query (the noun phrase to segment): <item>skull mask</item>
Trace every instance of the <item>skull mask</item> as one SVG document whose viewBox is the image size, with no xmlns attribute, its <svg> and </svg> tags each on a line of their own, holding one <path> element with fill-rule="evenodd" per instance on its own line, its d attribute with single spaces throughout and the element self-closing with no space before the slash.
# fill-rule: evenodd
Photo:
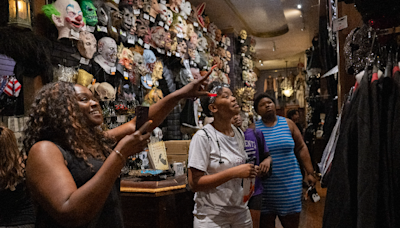
<svg viewBox="0 0 400 228">
<path fill-rule="evenodd" d="M 101 82 L 103 83 L 98 83 L 100 84 L 96 87 L 96 91 L 99 96 L 101 101 L 114 101 L 115 99 L 116 92 L 113 86 L 110 84 L 106 82 Z"/>
</svg>

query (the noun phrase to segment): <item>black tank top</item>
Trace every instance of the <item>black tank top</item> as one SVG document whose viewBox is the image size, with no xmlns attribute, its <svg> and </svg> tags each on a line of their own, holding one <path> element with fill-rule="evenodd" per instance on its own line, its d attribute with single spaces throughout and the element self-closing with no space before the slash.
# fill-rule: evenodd
<svg viewBox="0 0 400 228">
<path fill-rule="evenodd" d="M 119 192 L 120 186 L 120 179 L 117 179 L 103 207 L 95 217 L 90 223 L 86 225 L 80 227 L 91 228 L 107 228 L 111 227 L 116 228 L 124 228 L 120 200 Z M 64 149 L 57 145 L 67 163 L 67 167 L 71 173 L 78 188 L 83 185 L 93 177 L 104 163 L 102 160 L 98 160 L 88 156 L 88 161 L 93 167 L 92 169 L 87 165 L 83 159 L 77 158 L 73 152 L 65 151 Z M 38 210 L 36 226 L 37 228 L 46 227 L 50 227 L 54 228 L 63 227 L 63 225 L 56 222 L 43 208 L 39 206 Z"/>
</svg>

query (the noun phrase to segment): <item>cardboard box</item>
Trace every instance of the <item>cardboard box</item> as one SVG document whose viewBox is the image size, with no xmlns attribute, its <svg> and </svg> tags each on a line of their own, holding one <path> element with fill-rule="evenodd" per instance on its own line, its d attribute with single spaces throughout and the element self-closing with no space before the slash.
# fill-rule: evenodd
<svg viewBox="0 0 400 228">
<path fill-rule="evenodd" d="M 172 140 L 170 141 L 165 141 L 165 145 L 167 153 L 167 155 L 188 155 L 189 149 L 190 144 L 191 140 Z"/>
<path fill-rule="evenodd" d="M 187 164 L 188 156 L 189 155 L 173 155 L 167 154 L 168 163 L 171 164 L 173 164 L 175 162 L 185 162 L 185 164 Z"/>
</svg>

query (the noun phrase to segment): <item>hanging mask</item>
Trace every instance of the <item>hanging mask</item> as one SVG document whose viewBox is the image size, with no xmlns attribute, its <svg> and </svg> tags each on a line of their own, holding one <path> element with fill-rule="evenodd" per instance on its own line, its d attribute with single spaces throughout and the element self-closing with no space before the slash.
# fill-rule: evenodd
<svg viewBox="0 0 400 228">
<path fill-rule="evenodd" d="M 182 0 L 170 0 L 170 4 L 166 6 L 169 6 L 172 11 L 176 13 L 179 13 L 179 8 L 182 3 Z"/>
<path fill-rule="evenodd" d="M 153 80 L 152 82 L 151 74 L 146 74 L 146 75 L 141 77 L 141 83 L 144 87 L 145 88 L 150 90 L 151 88 L 152 90 L 153 84 Z"/>
<path fill-rule="evenodd" d="M 173 19 L 173 15 L 172 11 L 168 9 L 166 5 L 160 3 L 159 5 L 160 11 L 160 17 L 169 27 L 172 23 Z"/>
<path fill-rule="evenodd" d="M 220 47 L 218 49 L 218 53 L 221 58 L 226 58 L 226 50 L 224 48 Z"/>
<path fill-rule="evenodd" d="M 122 14 L 122 18 L 121 29 L 125 31 L 131 31 L 133 27 L 137 26 L 136 25 L 136 17 L 133 13 L 133 11 L 132 7 L 124 7 L 121 12 Z"/>
<path fill-rule="evenodd" d="M 77 44 L 77 46 L 78 50 L 81 55 L 82 56 L 87 59 L 92 59 L 93 56 L 96 51 L 97 43 L 97 42 L 93 34 L 89 32 L 85 31 L 81 31 L 80 33 L 79 40 Z"/>
<path fill-rule="evenodd" d="M 164 48 L 166 51 L 170 51 L 171 49 L 172 43 L 171 34 L 169 32 L 165 32 L 164 37 Z"/>
<path fill-rule="evenodd" d="M 77 84 L 81 85 L 85 87 L 89 86 L 92 82 L 93 78 L 93 75 L 82 69 L 79 69 L 78 72 Z"/>
<path fill-rule="evenodd" d="M 147 104 L 151 105 L 156 103 L 163 98 L 163 94 L 161 90 L 155 87 L 153 87 L 145 97 L 144 99 Z M 161 133 L 162 135 L 162 130 Z M 162 136 L 161 137 L 162 139 Z"/>
<path fill-rule="evenodd" d="M 171 52 L 174 53 L 175 53 L 177 49 L 178 41 L 177 37 L 176 36 L 172 39 L 171 46 Z"/>
<path fill-rule="evenodd" d="M 248 47 L 249 46 L 242 46 L 241 49 L 241 53 L 247 53 Z"/>
<path fill-rule="evenodd" d="M 231 46 L 231 39 L 228 37 L 226 37 L 226 40 L 225 44 L 227 47 Z"/>
<path fill-rule="evenodd" d="M 194 31 L 190 37 L 190 42 L 193 43 L 197 48 L 198 42 L 198 36 Z"/>
<path fill-rule="evenodd" d="M 198 51 L 203 52 L 205 52 L 208 48 L 208 43 L 206 38 L 204 37 L 200 37 L 198 40 L 197 47 Z"/>
<path fill-rule="evenodd" d="M 143 76 L 147 74 L 148 72 L 143 56 L 139 53 L 135 52 L 133 52 L 134 68 L 134 70 L 137 76 Z"/>
<path fill-rule="evenodd" d="M 152 46 L 156 48 L 164 48 L 165 46 L 165 37 L 166 33 L 163 27 L 152 27 L 151 32 L 151 34 Z"/>
<path fill-rule="evenodd" d="M 122 65 L 128 71 L 134 70 L 133 69 L 133 55 L 132 51 L 125 47 L 124 48 L 122 42 L 118 48 L 118 54 L 117 56 L 119 60 L 118 63 Z"/>
<path fill-rule="evenodd" d="M 175 32 L 179 38 L 184 38 L 186 33 L 187 33 L 187 25 L 185 20 L 180 15 L 176 14 L 175 16 L 174 14 L 174 19 L 171 28 L 171 30 Z"/>
<path fill-rule="evenodd" d="M 190 40 L 190 37 L 194 34 L 196 34 L 197 35 L 194 30 L 194 28 L 193 24 L 187 24 L 187 35 L 189 38 Z"/>
<path fill-rule="evenodd" d="M 192 43 L 191 42 L 187 42 L 187 56 L 192 60 L 194 60 L 196 56 L 195 49 L 196 51 L 196 46 Z"/>
<path fill-rule="evenodd" d="M 133 0 L 133 8 L 138 9 L 142 9 L 144 6 L 144 1 L 142 0 Z"/>
<path fill-rule="evenodd" d="M 72 0 L 58 0 L 53 3 L 43 6 L 42 9 L 45 14 L 55 25 L 58 31 L 58 39 L 67 38 L 78 39 L 78 37 L 73 35 L 72 30 L 78 33 L 83 30 L 85 24 L 83 18 L 83 14 L 79 5 L 76 1 Z"/>
<path fill-rule="evenodd" d="M 149 34 L 149 21 L 142 19 L 137 19 L 136 22 L 137 32 L 137 36 L 142 38 L 143 37 Z"/>
<path fill-rule="evenodd" d="M 111 67 L 114 67 L 117 57 L 117 46 L 115 40 L 109 37 L 102 37 L 98 42 L 98 51 L 99 55 L 98 55 L 94 58 L 95 62 L 99 64 L 105 71 L 106 73 L 111 74 Z"/>
<path fill-rule="evenodd" d="M 183 85 L 187 85 L 188 84 L 192 81 L 194 80 L 193 75 L 192 77 L 191 71 L 187 69 L 184 67 L 185 68 L 181 68 L 179 77 L 180 81 Z"/>
<path fill-rule="evenodd" d="M 106 82 L 101 82 L 96 88 L 96 93 L 100 96 L 100 100 L 103 101 L 114 101 L 115 99 L 116 91 L 112 85 Z"/>
<path fill-rule="evenodd" d="M 207 29 L 209 33 L 211 38 L 214 39 L 215 39 L 216 31 L 218 29 L 216 25 L 214 23 L 210 23 Z"/>
<path fill-rule="evenodd" d="M 226 51 L 226 59 L 228 62 L 231 61 L 231 53 L 228 51 Z"/>
<path fill-rule="evenodd" d="M 159 61 L 158 61 L 154 64 L 154 68 L 152 73 L 152 77 L 153 85 L 158 86 L 158 80 L 162 79 L 163 67 L 162 63 Z"/>
<path fill-rule="evenodd" d="M 180 55 L 183 58 L 185 55 L 187 51 L 187 45 L 186 43 L 183 39 L 178 42 L 177 51 Z"/>
<path fill-rule="evenodd" d="M 215 32 L 215 39 L 218 43 L 219 42 L 222 40 L 222 31 L 220 29 L 216 29 Z"/>
<path fill-rule="evenodd" d="M 155 55 L 153 51 L 146 49 L 145 48 L 143 55 L 144 62 L 147 68 L 147 70 L 148 72 L 152 72 L 154 68 L 154 65 L 156 61 L 157 60 Z"/>
<path fill-rule="evenodd" d="M 186 17 L 190 15 L 192 10 L 191 5 L 192 4 L 188 1 L 182 1 L 182 3 L 180 5 L 180 15 L 185 18 L 185 15 Z"/>
<path fill-rule="evenodd" d="M 118 30 L 119 30 L 121 25 L 122 19 L 118 6 L 118 5 L 113 2 L 105 2 L 98 8 L 97 12 L 99 24 L 107 27 L 107 34 L 116 40 L 118 40 L 119 36 Z M 117 31 L 114 30 L 117 29 Z"/>
<path fill-rule="evenodd" d="M 98 22 L 96 11 L 97 10 L 93 4 L 92 0 L 81 0 L 80 3 L 81 8 L 83 13 L 83 15 L 86 20 L 86 24 L 91 26 L 95 26 Z"/>
<path fill-rule="evenodd" d="M 242 77 L 243 81 L 248 82 L 249 80 L 249 76 L 248 71 L 244 70 L 243 72 L 242 70 Z"/>
<path fill-rule="evenodd" d="M 161 13 L 161 10 L 159 5 L 158 0 L 150 0 L 151 7 L 150 10 L 149 15 L 155 18 L 156 18 L 159 13 Z"/>
<path fill-rule="evenodd" d="M 241 30 L 239 34 L 240 39 L 245 40 L 247 39 L 247 32 L 245 30 Z"/>
</svg>

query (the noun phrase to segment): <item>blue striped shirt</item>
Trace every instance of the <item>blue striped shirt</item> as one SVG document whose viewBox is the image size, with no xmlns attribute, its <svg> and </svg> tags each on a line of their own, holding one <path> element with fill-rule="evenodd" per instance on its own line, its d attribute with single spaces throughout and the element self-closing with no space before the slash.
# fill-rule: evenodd
<svg viewBox="0 0 400 228">
<path fill-rule="evenodd" d="M 299 213 L 301 210 L 302 184 L 302 177 L 299 165 L 296 157 L 294 151 L 295 144 L 290 130 L 286 120 L 284 117 L 277 116 L 277 124 L 273 127 L 267 127 L 261 120 L 256 122 L 256 128 L 262 131 L 272 158 L 272 176 L 263 181 L 263 200 L 262 213 L 275 214 L 282 216 L 295 213 Z"/>
</svg>

